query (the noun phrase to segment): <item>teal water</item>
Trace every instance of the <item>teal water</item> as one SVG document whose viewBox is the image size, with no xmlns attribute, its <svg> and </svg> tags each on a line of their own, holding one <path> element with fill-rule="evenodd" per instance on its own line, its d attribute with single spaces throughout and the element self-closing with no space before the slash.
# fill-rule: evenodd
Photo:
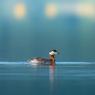
<svg viewBox="0 0 95 95">
<path fill-rule="evenodd" d="M 57 65 L 55 66 L 33 66 L 24 62 L 0 62 L 0 95 L 95 95 L 95 65 L 94 63 L 76 62 L 65 62 L 57 63 Z"/>
</svg>

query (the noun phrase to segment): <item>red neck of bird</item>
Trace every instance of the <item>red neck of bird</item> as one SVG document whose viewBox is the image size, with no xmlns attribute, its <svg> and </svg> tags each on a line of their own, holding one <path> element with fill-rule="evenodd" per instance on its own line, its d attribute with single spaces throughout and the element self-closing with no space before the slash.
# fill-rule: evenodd
<svg viewBox="0 0 95 95">
<path fill-rule="evenodd" d="M 50 65 L 55 65 L 55 55 L 50 55 Z"/>
</svg>

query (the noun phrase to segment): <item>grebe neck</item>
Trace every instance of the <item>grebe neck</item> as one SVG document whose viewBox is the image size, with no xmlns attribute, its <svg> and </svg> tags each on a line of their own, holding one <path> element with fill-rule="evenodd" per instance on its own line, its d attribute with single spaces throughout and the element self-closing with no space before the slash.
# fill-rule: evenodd
<svg viewBox="0 0 95 95">
<path fill-rule="evenodd" d="M 50 65 L 55 65 L 55 55 L 50 55 Z"/>
</svg>

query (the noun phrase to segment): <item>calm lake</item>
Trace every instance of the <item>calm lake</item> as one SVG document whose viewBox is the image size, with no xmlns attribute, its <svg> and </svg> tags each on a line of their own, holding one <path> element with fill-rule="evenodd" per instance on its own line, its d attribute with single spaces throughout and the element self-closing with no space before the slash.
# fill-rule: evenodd
<svg viewBox="0 0 95 95">
<path fill-rule="evenodd" d="M 95 65 L 94 63 L 78 62 L 64 62 L 58 63 L 54 66 L 33 66 L 24 62 L 0 62 L 0 95 L 95 95 Z"/>
</svg>

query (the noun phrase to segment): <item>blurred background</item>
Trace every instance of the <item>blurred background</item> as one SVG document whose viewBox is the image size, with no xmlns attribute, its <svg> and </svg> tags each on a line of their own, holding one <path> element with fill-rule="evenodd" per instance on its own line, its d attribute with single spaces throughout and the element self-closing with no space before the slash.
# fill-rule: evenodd
<svg viewBox="0 0 95 95">
<path fill-rule="evenodd" d="M 95 0 L 0 0 L 0 61 L 25 61 L 29 58 L 37 56 L 46 57 L 48 57 L 48 52 L 52 49 L 59 49 L 61 53 L 57 57 L 57 61 L 90 61 L 94 62 L 95 60 Z"/>
</svg>

